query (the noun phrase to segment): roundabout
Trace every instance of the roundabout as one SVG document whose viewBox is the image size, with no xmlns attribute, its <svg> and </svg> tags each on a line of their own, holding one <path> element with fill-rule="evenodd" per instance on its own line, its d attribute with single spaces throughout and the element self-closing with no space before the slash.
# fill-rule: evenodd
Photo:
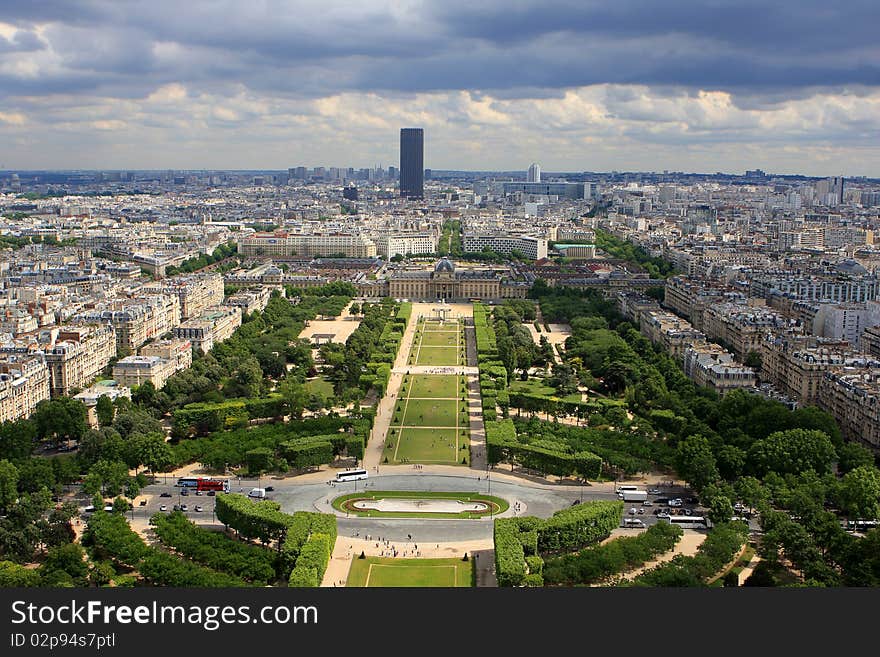
<svg viewBox="0 0 880 657">
<path fill-rule="evenodd" d="M 502 498 L 474 492 L 381 491 L 370 491 L 339 496 L 332 501 L 332 506 L 335 510 L 359 517 L 380 518 L 464 519 L 475 519 L 490 518 L 508 510 L 510 504 Z"/>
</svg>

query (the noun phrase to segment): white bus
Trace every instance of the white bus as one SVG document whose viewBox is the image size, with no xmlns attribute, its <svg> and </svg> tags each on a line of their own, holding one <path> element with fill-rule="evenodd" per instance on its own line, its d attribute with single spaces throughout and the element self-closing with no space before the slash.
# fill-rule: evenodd
<svg viewBox="0 0 880 657">
<path fill-rule="evenodd" d="M 691 516 L 671 515 L 667 518 L 660 518 L 674 525 L 678 525 L 684 528 L 707 528 L 711 526 L 711 524 L 706 518 L 699 516 Z"/>
<path fill-rule="evenodd" d="M 335 479 L 336 482 L 342 482 L 366 479 L 368 478 L 368 471 L 364 469 L 359 469 L 355 470 L 350 470 L 337 473 Z"/>
</svg>

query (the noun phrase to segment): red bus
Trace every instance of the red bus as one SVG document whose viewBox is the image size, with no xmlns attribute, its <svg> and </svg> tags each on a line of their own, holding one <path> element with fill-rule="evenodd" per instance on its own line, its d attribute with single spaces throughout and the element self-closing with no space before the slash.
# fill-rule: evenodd
<svg viewBox="0 0 880 657">
<path fill-rule="evenodd" d="M 205 479 L 199 478 L 197 484 L 197 490 L 202 491 L 210 491 L 229 492 L 229 484 L 228 480 L 212 479 Z"/>
</svg>

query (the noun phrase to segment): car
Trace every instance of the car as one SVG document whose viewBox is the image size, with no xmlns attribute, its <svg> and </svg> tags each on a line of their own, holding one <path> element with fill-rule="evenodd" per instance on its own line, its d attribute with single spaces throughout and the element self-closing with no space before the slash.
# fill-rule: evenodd
<svg viewBox="0 0 880 657">
<path fill-rule="evenodd" d="M 180 491 L 180 495 L 185 496 L 189 495 L 189 493 L 188 489 L 184 488 Z"/>
<path fill-rule="evenodd" d="M 167 505 L 163 504 L 161 506 L 160 504 L 159 510 L 165 512 L 163 511 L 167 511 Z"/>
<path fill-rule="evenodd" d="M 266 492 L 272 492 L 274 491 L 274 487 L 270 485 L 271 486 L 266 486 L 265 489 Z"/>
<path fill-rule="evenodd" d="M 660 513 L 656 516 L 659 518 L 664 519 L 669 519 L 670 517 L 670 515 L 669 514 L 664 512 L 665 513 Z"/>
<path fill-rule="evenodd" d="M 627 528 L 644 528 L 645 526 L 644 522 L 640 519 L 636 518 L 625 518 L 623 521 L 623 526 Z"/>
<path fill-rule="evenodd" d="M 173 511 L 179 511 L 180 509 L 180 505 L 176 504 L 174 504 L 173 507 Z"/>
<path fill-rule="evenodd" d="M 180 510 L 183 511 L 187 511 L 188 509 L 188 505 L 186 504 L 181 504 L 180 506 Z"/>
<path fill-rule="evenodd" d="M 203 511 L 203 507 L 200 505 L 196 505 L 194 509 L 195 512 L 201 512 Z"/>
<path fill-rule="evenodd" d="M 670 500 L 669 501 L 668 503 L 670 507 L 681 507 L 683 504 L 682 500 L 678 498 Z"/>
<path fill-rule="evenodd" d="M 96 511 L 96 507 L 89 505 L 90 506 L 86 506 L 83 510 L 83 513 L 90 514 L 90 513 L 94 513 Z"/>
<path fill-rule="evenodd" d="M 212 490 L 210 490 L 207 492 L 207 496 L 216 496 L 216 491 Z"/>
<path fill-rule="evenodd" d="M 196 490 L 195 493 L 196 496 L 200 496 L 203 495 L 203 492 L 199 490 Z"/>
<path fill-rule="evenodd" d="M 636 515 L 637 511 L 635 507 L 631 507 L 629 510 L 629 514 L 632 515 Z"/>
<path fill-rule="evenodd" d="M 639 508 L 637 511 L 637 512 L 639 515 L 643 515 L 644 514 L 644 510 L 643 508 Z"/>
<path fill-rule="evenodd" d="M 659 489 L 655 488 L 649 490 L 648 489 L 648 493 L 652 495 L 659 495 L 662 493 L 661 492 Z"/>
<path fill-rule="evenodd" d="M 162 492 L 160 495 L 160 497 L 164 498 L 168 498 L 172 497 L 172 494 L 168 492 Z"/>
<path fill-rule="evenodd" d="M 648 507 L 653 506 L 653 502 L 649 501 L 650 500 L 645 500 L 644 502 L 643 500 L 642 506 Z"/>
</svg>

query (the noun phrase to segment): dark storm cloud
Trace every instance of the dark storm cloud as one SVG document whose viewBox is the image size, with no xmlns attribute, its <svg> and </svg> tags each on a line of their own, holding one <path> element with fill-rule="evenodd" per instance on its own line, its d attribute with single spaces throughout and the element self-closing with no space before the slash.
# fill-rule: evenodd
<svg viewBox="0 0 880 657">
<path fill-rule="evenodd" d="M 34 2 L 0 0 L 0 21 L 22 27 L 13 42 L 0 40 L 0 54 L 45 46 L 30 30 L 36 25 L 48 26 L 40 33 L 58 55 L 69 76 L 42 77 L 46 93 L 81 85 L 84 92 L 97 90 L 129 96 L 132 84 L 148 89 L 172 81 L 198 85 L 243 84 L 260 91 L 319 96 L 346 90 L 411 91 L 483 89 L 508 97 L 555 94 L 557 89 L 603 83 L 718 89 L 756 98 L 766 93 L 798 95 L 798 89 L 846 85 L 880 85 L 876 29 L 880 22 L 880 1 L 860 0 L 833 3 L 804 0 L 694 2 L 643 0 L 608 2 L 546 0 L 530 2 L 485 0 L 412 3 L 405 11 L 382 3 L 218 2 L 187 2 L 159 0 L 148 2 L 48 1 Z M 39 89 L 39 79 L 21 81 L 33 93 Z M 6 92 L 14 94 L 19 85 L 12 81 Z"/>
</svg>

